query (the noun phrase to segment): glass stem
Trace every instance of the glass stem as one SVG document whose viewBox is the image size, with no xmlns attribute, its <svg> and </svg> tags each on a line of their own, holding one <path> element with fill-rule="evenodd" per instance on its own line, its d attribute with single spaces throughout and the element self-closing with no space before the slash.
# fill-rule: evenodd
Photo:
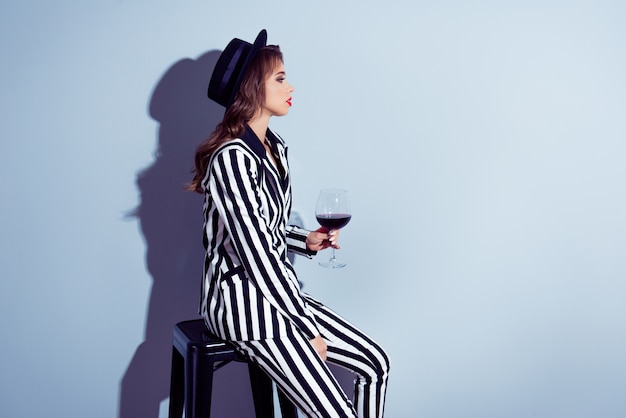
<svg viewBox="0 0 626 418">
<path fill-rule="evenodd" d="M 335 253 L 335 249 L 333 246 L 332 250 L 330 260 L 329 260 L 331 263 L 335 261 L 336 260 Z"/>
</svg>

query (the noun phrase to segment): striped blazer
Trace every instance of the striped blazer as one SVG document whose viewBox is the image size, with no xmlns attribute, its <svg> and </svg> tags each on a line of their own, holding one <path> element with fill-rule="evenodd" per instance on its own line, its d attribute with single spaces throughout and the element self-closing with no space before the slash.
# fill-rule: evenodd
<svg viewBox="0 0 626 418">
<path fill-rule="evenodd" d="M 306 237 L 309 231 L 287 224 L 291 207 L 291 188 L 287 158 L 287 149 L 282 139 L 268 129 L 267 138 L 279 168 L 275 167 L 266 154 L 264 146 L 249 126 L 241 137 L 227 142 L 213 153 L 203 184 L 205 190 L 204 213 L 204 245 L 206 250 L 200 312 L 211 331 L 223 339 L 234 341 L 258 340 L 286 336 L 286 324 L 292 324 L 310 339 L 320 334 L 314 318 L 307 306 L 307 296 L 301 292 L 295 272 L 287 256 L 288 250 L 311 257 L 316 253 L 306 249 Z"/>
</svg>

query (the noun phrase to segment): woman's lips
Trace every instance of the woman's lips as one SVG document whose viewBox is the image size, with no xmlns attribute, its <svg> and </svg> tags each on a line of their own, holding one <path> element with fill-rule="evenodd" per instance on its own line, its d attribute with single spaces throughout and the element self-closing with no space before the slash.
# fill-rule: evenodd
<svg viewBox="0 0 626 418">
<path fill-rule="evenodd" d="M 291 107 L 292 105 L 292 99 L 291 97 L 286 101 L 289 106 Z"/>
</svg>

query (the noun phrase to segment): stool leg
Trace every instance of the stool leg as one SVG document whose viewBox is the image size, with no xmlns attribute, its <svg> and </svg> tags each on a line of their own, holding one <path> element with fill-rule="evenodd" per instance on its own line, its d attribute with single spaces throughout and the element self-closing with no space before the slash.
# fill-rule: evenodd
<svg viewBox="0 0 626 418">
<path fill-rule="evenodd" d="M 214 363 L 210 356 L 206 356 L 196 353 L 188 353 L 186 364 L 186 375 L 185 390 L 186 394 L 185 405 L 185 418 L 206 418 L 210 417 Z"/>
<path fill-rule="evenodd" d="M 297 418 L 297 408 L 293 404 L 289 398 L 283 393 L 281 389 L 277 388 L 278 396 L 281 413 L 281 418 Z"/>
<path fill-rule="evenodd" d="M 249 361 L 248 366 L 255 411 L 256 417 L 273 417 L 274 413 L 272 381 L 263 370 L 253 363 Z"/>
<path fill-rule="evenodd" d="M 169 418 L 182 418 L 184 399 L 184 360 L 182 356 L 174 346 L 172 352 L 171 376 L 170 387 L 169 412 Z"/>
</svg>

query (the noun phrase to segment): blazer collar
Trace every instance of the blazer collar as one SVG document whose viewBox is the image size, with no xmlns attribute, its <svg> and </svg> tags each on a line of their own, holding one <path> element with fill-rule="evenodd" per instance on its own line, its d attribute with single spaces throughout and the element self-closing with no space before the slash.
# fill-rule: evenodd
<svg viewBox="0 0 626 418">
<path fill-rule="evenodd" d="M 265 158 L 266 152 L 262 142 L 248 124 L 246 128 L 241 135 L 241 139 L 255 152 L 255 154 L 261 158 Z M 276 150 L 279 144 L 284 146 L 282 139 L 276 135 L 268 128 L 266 134 L 270 147 L 274 150 Z"/>
<path fill-rule="evenodd" d="M 262 159 L 265 155 L 265 149 L 261 141 L 250 127 L 250 126 L 246 125 L 246 129 L 244 131 L 241 135 L 241 139 Z"/>
</svg>

